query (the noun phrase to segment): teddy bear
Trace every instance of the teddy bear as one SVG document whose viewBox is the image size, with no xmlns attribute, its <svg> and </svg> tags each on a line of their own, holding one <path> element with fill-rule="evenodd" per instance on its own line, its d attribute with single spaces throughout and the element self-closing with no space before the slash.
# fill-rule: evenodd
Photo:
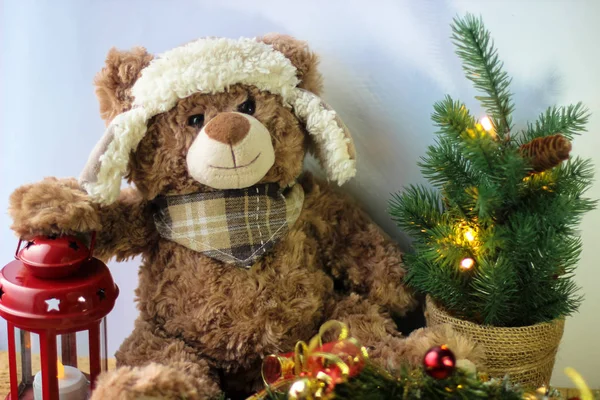
<svg viewBox="0 0 600 400">
<path fill-rule="evenodd" d="M 427 348 L 446 342 L 459 359 L 478 360 L 478 348 L 446 327 L 423 328 L 405 338 L 393 321 L 418 305 L 414 294 L 404 284 L 400 249 L 349 197 L 333 187 L 355 176 L 356 152 L 349 132 L 337 113 L 320 99 L 322 77 L 317 70 L 318 58 L 305 43 L 285 35 L 271 34 L 256 39 L 200 38 L 155 57 L 140 47 L 127 51 L 111 50 L 94 82 L 106 131 L 92 152 L 79 180 L 50 178 L 20 187 L 11 195 L 9 210 L 16 234 L 24 238 L 42 234 L 96 234 L 95 257 L 122 260 L 142 255 L 136 299 L 139 312 L 133 331 L 116 352 L 118 369 L 103 374 L 97 383 L 93 399 L 177 398 L 208 399 L 225 395 L 237 399 L 261 388 L 260 365 L 265 356 L 292 351 L 298 340 L 309 340 L 326 320 L 339 320 L 368 349 L 370 360 L 390 370 L 405 364 L 419 365 Z M 310 152 L 323 167 L 327 182 L 303 171 L 304 158 Z M 121 189 L 123 177 L 131 184 Z"/>
</svg>

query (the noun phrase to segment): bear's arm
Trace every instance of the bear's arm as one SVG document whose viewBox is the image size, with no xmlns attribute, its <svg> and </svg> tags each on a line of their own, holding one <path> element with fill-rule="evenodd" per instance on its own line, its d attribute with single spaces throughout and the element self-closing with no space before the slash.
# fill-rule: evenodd
<svg viewBox="0 0 600 400">
<path fill-rule="evenodd" d="M 367 298 L 373 303 L 383 307 L 389 312 L 398 315 L 403 315 L 414 308 L 417 303 L 411 290 L 404 285 L 403 280 L 405 273 L 401 259 L 401 252 L 397 245 L 346 195 L 335 190 L 307 174 L 302 183 L 305 190 L 305 209 L 310 212 L 311 229 L 320 242 L 320 251 L 327 271 L 335 280 L 338 287 L 344 291 L 357 293 Z"/>
<path fill-rule="evenodd" d="M 102 228 L 97 234 L 97 239 L 99 243 L 97 257 L 107 260 L 114 256 L 119 261 L 138 255 L 151 248 L 158 239 L 158 233 L 155 228 L 150 203 L 143 198 L 137 189 L 129 187 L 121 191 L 118 201 L 110 205 L 99 207 L 98 211 Z"/>
<path fill-rule="evenodd" d="M 39 235 L 62 234 L 97 233 L 94 256 L 106 260 L 114 256 L 119 260 L 134 256 L 149 248 L 157 236 L 148 204 L 134 188 L 128 188 L 122 191 L 118 201 L 110 205 L 102 206 L 92 201 L 74 178 L 59 179 L 55 178 L 46 178 L 39 182 L 22 186 L 15 190 L 9 198 L 9 213 L 13 220 L 12 228 L 19 237 L 26 239 Z"/>
</svg>

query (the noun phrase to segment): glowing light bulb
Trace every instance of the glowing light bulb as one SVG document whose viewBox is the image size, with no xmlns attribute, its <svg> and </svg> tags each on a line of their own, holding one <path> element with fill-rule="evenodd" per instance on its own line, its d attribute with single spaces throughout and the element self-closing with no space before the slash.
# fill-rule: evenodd
<svg viewBox="0 0 600 400">
<path fill-rule="evenodd" d="M 461 262 L 460 265 L 463 270 L 468 270 L 472 268 L 474 266 L 475 262 L 472 258 L 466 257 L 468 258 L 464 258 Z"/>
<path fill-rule="evenodd" d="M 464 234 L 465 239 L 470 242 L 474 241 L 475 239 L 475 234 L 473 230 L 469 229 Z"/>
<path fill-rule="evenodd" d="M 288 392 L 289 399 L 296 399 L 298 400 L 303 399 L 314 398 L 312 396 L 308 397 L 309 392 L 310 388 L 304 379 L 302 379 L 293 383 Z"/>
<path fill-rule="evenodd" d="M 488 116 L 484 116 L 479 121 L 485 131 L 489 131 L 488 132 L 493 130 L 493 125 L 491 120 Z"/>
</svg>

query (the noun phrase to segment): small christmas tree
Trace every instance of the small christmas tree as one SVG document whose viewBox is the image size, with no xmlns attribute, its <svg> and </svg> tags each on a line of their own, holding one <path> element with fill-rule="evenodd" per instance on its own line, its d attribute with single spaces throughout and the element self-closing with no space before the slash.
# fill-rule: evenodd
<svg viewBox="0 0 600 400">
<path fill-rule="evenodd" d="M 413 184 L 391 199 L 390 213 L 401 228 L 414 238 L 413 251 L 405 255 L 408 284 L 429 295 L 454 316 L 483 324 L 498 326 L 526 326 L 568 315 L 576 311 L 581 301 L 572 278 L 581 250 L 581 241 L 576 229 L 584 213 L 593 209 L 596 202 L 583 196 L 592 181 L 593 169 L 589 160 L 569 156 L 573 136 L 584 132 L 589 113 L 581 104 L 564 107 L 551 107 L 534 123 L 519 131 L 515 131 L 511 115 L 514 105 L 509 88 L 510 81 L 491 39 L 480 18 L 468 15 L 454 20 L 452 37 L 467 77 L 482 94 L 476 97 L 489 115 L 477 121 L 464 104 L 449 97 L 435 104 L 432 119 L 438 129 L 436 143 L 429 148 L 419 165 L 423 174 L 436 189 Z"/>
</svg>

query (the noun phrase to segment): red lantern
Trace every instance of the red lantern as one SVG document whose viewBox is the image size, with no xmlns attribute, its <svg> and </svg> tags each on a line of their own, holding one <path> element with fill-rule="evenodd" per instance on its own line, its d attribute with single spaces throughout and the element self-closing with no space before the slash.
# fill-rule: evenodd
<svg viewBox="0 0 600 400">
<path fill-rule="evenodd" d="M 106 316 L 113 308 L 119 292 L 106 265 L 98 259 L 92 257 L 95 235 L 92 235 L 90 249 L 78 238 L 71 236 L 60 236 L 36 237 L 21 247 L 23 241 L 19 242 L 15 256 L 16 260 L 9 263 L 0 272 L 0 316 L 7 320 L 10 380 L 10 392 L 6 399 L 78 400 L 87 398 L 90 389 L 99 373 L 107 368 Z M 78 370 L 78 353 L 87 352 L 89 356 L 89 371 Z M 39 342 L 40 372 L 34 375 L 34 365 L 32 357 Z"/>
</svg>

